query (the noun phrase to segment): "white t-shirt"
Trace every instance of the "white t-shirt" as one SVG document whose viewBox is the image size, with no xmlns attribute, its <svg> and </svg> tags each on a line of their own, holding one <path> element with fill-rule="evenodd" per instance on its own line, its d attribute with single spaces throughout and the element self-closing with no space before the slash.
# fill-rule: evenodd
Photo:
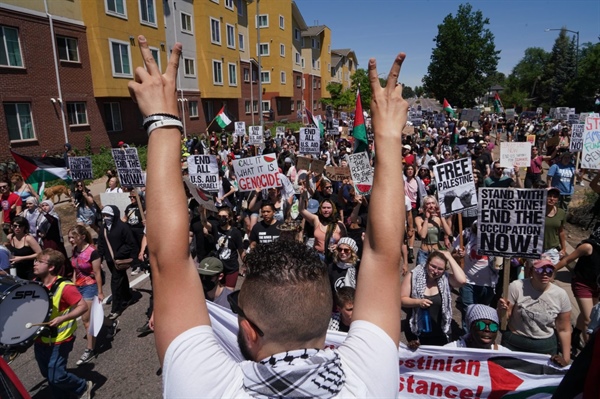
<svg viewBox="0 0 600 399">
<path fill-rule="evenodd" d="M 166 351 L 163 366 L 163 397 L 171 398 L 253 398 L 243 389 L 243 374 L 239 363 L 227 354 L 218 343 L 210 326 L 198 326 L 186 331 L 173 340 Z M 342 369 L 346 377 L 346 381 L 337 397 L 344 398 L 395 398 L 398 393 L 399 370 L 398 363 L 398 348 L 387 334 L 377 326 L 369 322 L 357 320 L 352 323 L 346 340 L 336 350 L 340 357 Z"/>
<path fill-rule="evenodd" d="M 477 238 L 476 234 L 468 234 L 468 236 L 464 243 L 464 249 L 465 253 L 464 260 L 464 271 L 467 278 L 467 283 L 472 285 L 481 286 L 486 286 L 495 287 L 498 279 L 498 275 L 489 265 L 489 259 L 487 255 L 477 255 Z M 460 246 L 460 237 L 457 237 L 453 243 L 453 248 L 457 250 Z"/>
<path fill-rule="evenodd" d="M 104 191 L 107 193 L 123 193 L 123 190 L 119 187 L 117 187 L 113 189 L 109 188 L 108 188 Z"/>
</svg>

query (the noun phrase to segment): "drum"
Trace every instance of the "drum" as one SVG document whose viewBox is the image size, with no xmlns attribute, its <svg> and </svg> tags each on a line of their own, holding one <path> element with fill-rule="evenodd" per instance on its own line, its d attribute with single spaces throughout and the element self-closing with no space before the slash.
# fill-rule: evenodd
<svg viewBox="0 0 600 399">
<path fill-rule="evenodd" d="M 51 312 L 51 304 L 48 291 L 41 283 L 16 278 L 12 276 L 2 276 L 0 279 L 0 345 L 14 345 L 23 343 L 35 337 L 40 332 L 43 327 L 39 326 L 35 326 L 27 329 L 25 324 L 30 323 L 34 324 L 46 322 L 50 318 Z"/>
</svg>

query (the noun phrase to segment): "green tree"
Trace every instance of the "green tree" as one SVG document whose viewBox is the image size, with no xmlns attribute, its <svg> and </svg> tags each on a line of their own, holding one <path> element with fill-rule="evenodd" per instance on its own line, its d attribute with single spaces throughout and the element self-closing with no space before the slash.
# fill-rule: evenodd
<svg viewBox="0 0 600 399">
<path fill-rule="evenodd" d="M 412 87 L 406 85 L 403 88 L 402 94 L 403 98 L 407 99 L 408 98 L 412 98 L 416 96 L 415 93 L 415 92 L 412 88 Z"/>
<path fill-rule="evenodd" d="M 367 72 L 365 69 L 359 68 L 351 77 L 351 89 L 355 94 L 360 85 L 360 94 L 363 110 L 370 110 L 370 105 L 372 93 L 371 90 Z"/>
<path fill-rule="evenodd" d="M 334 82 L 330 82 L 326 87 L 332 98 L 325 98 L 320 101 L 326 105 L 331 105 L 334 109 L 339 110 L 345 110 L 354 107 L 355 103 L 355 96 L 354 92 L 350 89 L 344 90 L 342 84 Z"/>
<path fill-rule="evenodd" d="M 445 97 L 453 106 L 461 108 L 475 105 L 475 99 L 485 93 L 490 86 L 491 78 L 496 72 L 500 51 L 495 50 L 494 35 L 486 27 L 489 23 L 489 19 L 483 17 L 482 11 L 473 11 L 471 4 L 461 4 L 455 17 L 451 13 L 445 17 L 443 23 L 438 26 L 438 33 L 434 41 L 436 45 L 432 52 L 431 59 L 427 74 L 423 79 L 425 90 L 431 93 L 441 102 Z"/>
<path fill-rule="evenodd" d="M 600 92 L 600 43 L 593 44 L 587 43 L 582 45 L 578 67 L 578 76 L 568 84 L 565 93 L 565 99 L 570 107 L 575 107 L 577 112 L 586 112 L 596 110 L 595 101 Z"/>
<path fill-rule="evenodd" d="M 419 97 L 423 96 L 424 92 L 424 88 L 421 86 L 415 86 L 415 87 L 414 91 L 416 96 Z"/>
<path fill-rule="evenodd" d="M 547 94 L 549 98 L 550 105 L 555 106 L 568 106 L 565 96 L 565 91 L 568 84 L 576 77 L 576 45 L 574 39 L 568 36 L 564 27 L 560 32 L 553 46 L 549 62 L 546 66 L 544 85 L 548 90 Z"/>
<path fill-rule="evenodd" d="M 546 66 L 550 60 L 551 54 L 538 47 L 533 47 L 525 49 L 524 57 L 519 61 L 505 81 L 506 90 L 503 94 L 503 99 L 505 106 L 522 107 L 533 106 L 548 102 L 547 95 L 547 85 L 544 84 L 545 80 Z"/>
</svg>

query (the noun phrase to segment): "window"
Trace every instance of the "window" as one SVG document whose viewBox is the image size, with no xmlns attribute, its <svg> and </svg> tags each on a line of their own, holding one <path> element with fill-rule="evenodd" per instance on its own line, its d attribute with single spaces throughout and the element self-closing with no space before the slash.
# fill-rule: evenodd
<svg viewBox="0 0 600 399">
<path fill-rule="evenodd" d="M 317 69 L 316 64 L 317 66 L 317 63 L 315 59 L 313 57 L 312 62 L 312 67 L 313 69 Z"/>
<path fill-rule="evenodd" d="M 156 27 L 156 20 L 154 0 L 139 0 L 140 4 L 140 19 L 142 24 L 148 24 Z"/>
<path fill-rule="evenodd" d="M 160 59 L 159 50 L 160 49 L 151 47 L 149 48 L 154 59 L 158 67 L 159 71 L 162 71 L 161 66 Z"/>
<path fill-rule="evenodd" d="M 223 78 L 222 63 L 221 61 L 213 60 L 213 83 L 216 85 L 223 85 Z"/>
<path fill-rule="evenodd" d="M 284 16 L 280 15 L 279 18 L 279 25 L 280 29 L 284 29 L 285 27 L 284 20 Z"/>
<path fill-rule="evenodd" d="M 298 65 L 300 65 L 300 60 L 301 58 L 299 53 L 297 51 L 295 54 L 295 63 Z"/>
<path fill-rule="evenodd" d="M 296 79 L 296 86 L 300 88 L 302 84 L 301 85 L 302 80 L 300 76 L 297 76 Z"/>
<path fill-rule="evenodd" d="M 297 106 L 297 110 L 300 111 L 302 110 L 302 104 L 301 100 L 298 100 L 296 104 Z"/>
<path fill-rule="evenodd" d="M 317 88 L 320 89 L 321 88 L 321 84 L 320 80 L 318 81 L 317 82 Z"/>
<path fill-rule="evenodd" d="M 316 89 L 316 83 L 317 83 L 315 79 L 314 78 L 313 76 L 312 83 L 313 89 Z"/>
<path fill-rule="evenodd" d="M 245 36 L 241 33 L 239 33 L 238 36 L 238 44 L 240 52 L 245 50 Z"/>
<path fill-rule="evenodd" d="M 181 31 L 185 33 L 189 33 L 192 34 L 193 32 L 192 15 L 182 12 L 180 13 L 181 25 Z"/>
<path fill-rule="evenodd" d="M 244 82 L 249 82 L 250 80 L 250 72 L 248 68 L 244 68 L 243 71 L 243 76 Z"/>
<path fill-rule="evenodd" d="M 294 103 L 292 100 L 290 103 L 290 111 L 294 111 Z"/>
<path fill-rule="evenodd" d="M 67 109 L 68 121 L 70 126 L 88 125 L 87 111 L 85 102 L 68 102 L 67 105 Z"/>
<path fill-rule="evenodd" d="M 269 43 L 260 43 L 259 48 L 260 55 L 265 56 L 269 56 L 270 52 L 270 48 Z"/>
<path fill-rule="evenodd" d="M 191 58 L 184 58 L 184 76 L 187 77 L 194 77 L 196 76 L 195 67 L 195 60 Z"/>
<path fill-rule="evenodd" d="M 267 101 L 262 101 L 262 112 L 269 112 L 270 108 L 271 108 L 270 101 L 266 100 Z"/>
<path fill-rule="evenodd" d="M 251 112 L 251 102 L 249 100 L 245 100 L 245 112 L 246 114 L 250 114 Z"/>
<path fill-rule="evenodd" d="M 317 102 L 315 99 L 313 102 L 313 110 L 316 110 L 317 108 Z"/>
<path fill-rule="evenodd" d="M 294 40 L 299 41 L 301 41 L 301 33 L 299 29 L 295 28 L 294 29 Z"/>
<path fill-rule="evenodd" d="M 237 0 L 237 7 L 239 17 L 244 15 L 244 4 L 245 0 Z"/>
<path fill-rule="evenodd" d="M 193 118 L 198 117 L 198 101 L 190 101 L 188 102 L 189 106 L 189 114 L 190 118 Z"/>
<path fill-rule="evenodd" d="M 122 130 L 121 114 L 120 109 L 120 104 L 116 102 L 111 102 L 109 103 L 105 103 L 104 105 L 105 127 L 108 132 L 117 132 Z"/>
<path fill-rule="evenodd" d="M 225 0 L 224 2 L 225 8 L 232 10 L 234 9 L 234 1 L 232 0 Z"/>
<path fill-rule="evenodd" d="M 282 84 L 286 84 L 286 73 L 285 71 L 281 71 L 280 77 L 281 81 Z"/>
<path fill-rule="evenodd" d="M 131 70 L 130 55 L 130 48 L 128 43 L 114 40 L 110 40 L 110 50 L 112 61 L 112 73 L 114 77 L 126 77 L 128 78 L 133 77 Z"/>
<path fill-rule="evenodd" d="M 35 135 L 30 107 L 30 103 L 4 103 L 4 110 L 10 141 L 32 140 L 35 139 Z"/>
<path fill-rule="evenodd" d="M 127 18 L 126 0 L 106 0 L 106 13 L 112 15 L 122 18 Z"/>
<path fill-rule="evenodd" d="M 17 29 L 4 26 L 0 26 L 1 41 L 0 46 L 0 66 L 17 67 L 23 67 L 23 62 L 21 54 L 19 39 Z"/>
<path fill-rule="evenodd" d="M 210 18 L 211 34 L 211 43 L 220 45 L 221 44 L 220 31 L 220 20 L 212 18 Z"/>
<path fill-rule="evenodd" d="M 230 86 L 237 86 L 237 67 L 235 63 L 228 63 L 228 81 Z"/>
<path fill-rule="evenodd" d="M 253 113 L 257 113 L 258 111 L 258 102 L 259 101 L 255 100 L 253 102 Z"/>
<path fill-rule="evenodd" d="M 78 45 L 77 39 L 73 38 L 57 36 L 57 43 L 59 58 L 62 61 L 79 62 Z"/>
<path fill-rule="evenodd" d="M 328 54 L 332 53 L 331 52 L 331 51 L 330 47 L 332 46 L 328 45 Z"/>
<path fill-rule="evenodd" d="M 313 38 L 312 41 L 312 48 L 318 49 L 319 47 L 319 42 L 318 40 Z"/>
<path fill-rule="evenodd" d="M 281 57 L 285 57 L 285 46 L 284 44 L 280 44 L 280 55 Z"/>
<path fill-rule="evenodd" d="M 301 67 L 304 68 L 305 68 L 305 60 L 302 56 L 301 61 Z"/>
<path fill-rule="evenodd" d="M 270 72 L 271 71 L 262 71 L 261 74 L 261 82 L 264 83 L 271 83 Z"/>
<path fill-rule="evenodd" d="M 268 15 L 266 14 L 262 14 L 264 15 L 258 15 L 256 20 L 257 22 L 257 26 L 261 28 L 266 28 L 269 26 Z"/>
<path fill-rule="evenodd" d="M 258 71 L 255 69 L 253 69 L 252 72 L 252 80 L 253 82 L 257 82 L 258 78 Z"/>
<path fill-rule="evenodd" d="M 226 25 L 227 43 L 227 47 L 235 49 L 235 29 L 233 25 L 227 24 Z"/>
</svg>

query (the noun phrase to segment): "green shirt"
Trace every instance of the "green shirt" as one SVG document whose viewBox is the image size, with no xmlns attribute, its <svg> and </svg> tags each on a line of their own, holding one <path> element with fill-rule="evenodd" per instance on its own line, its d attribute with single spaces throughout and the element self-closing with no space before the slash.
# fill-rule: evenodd
<svg viewBox="0 0 600 399">
<path fill-rule="evenodd" d="M 560 229 L 563 227 L 566 220 L 566 213 L 562 208 L 557 207 L 557 211 L 553 217 L 546 216 L 545 220 L 544 239 L 544 245 L 543 249 L 545 251 L 551 248 L 560 247 L 561 245 L 559 233 Z"/>
</svg>

